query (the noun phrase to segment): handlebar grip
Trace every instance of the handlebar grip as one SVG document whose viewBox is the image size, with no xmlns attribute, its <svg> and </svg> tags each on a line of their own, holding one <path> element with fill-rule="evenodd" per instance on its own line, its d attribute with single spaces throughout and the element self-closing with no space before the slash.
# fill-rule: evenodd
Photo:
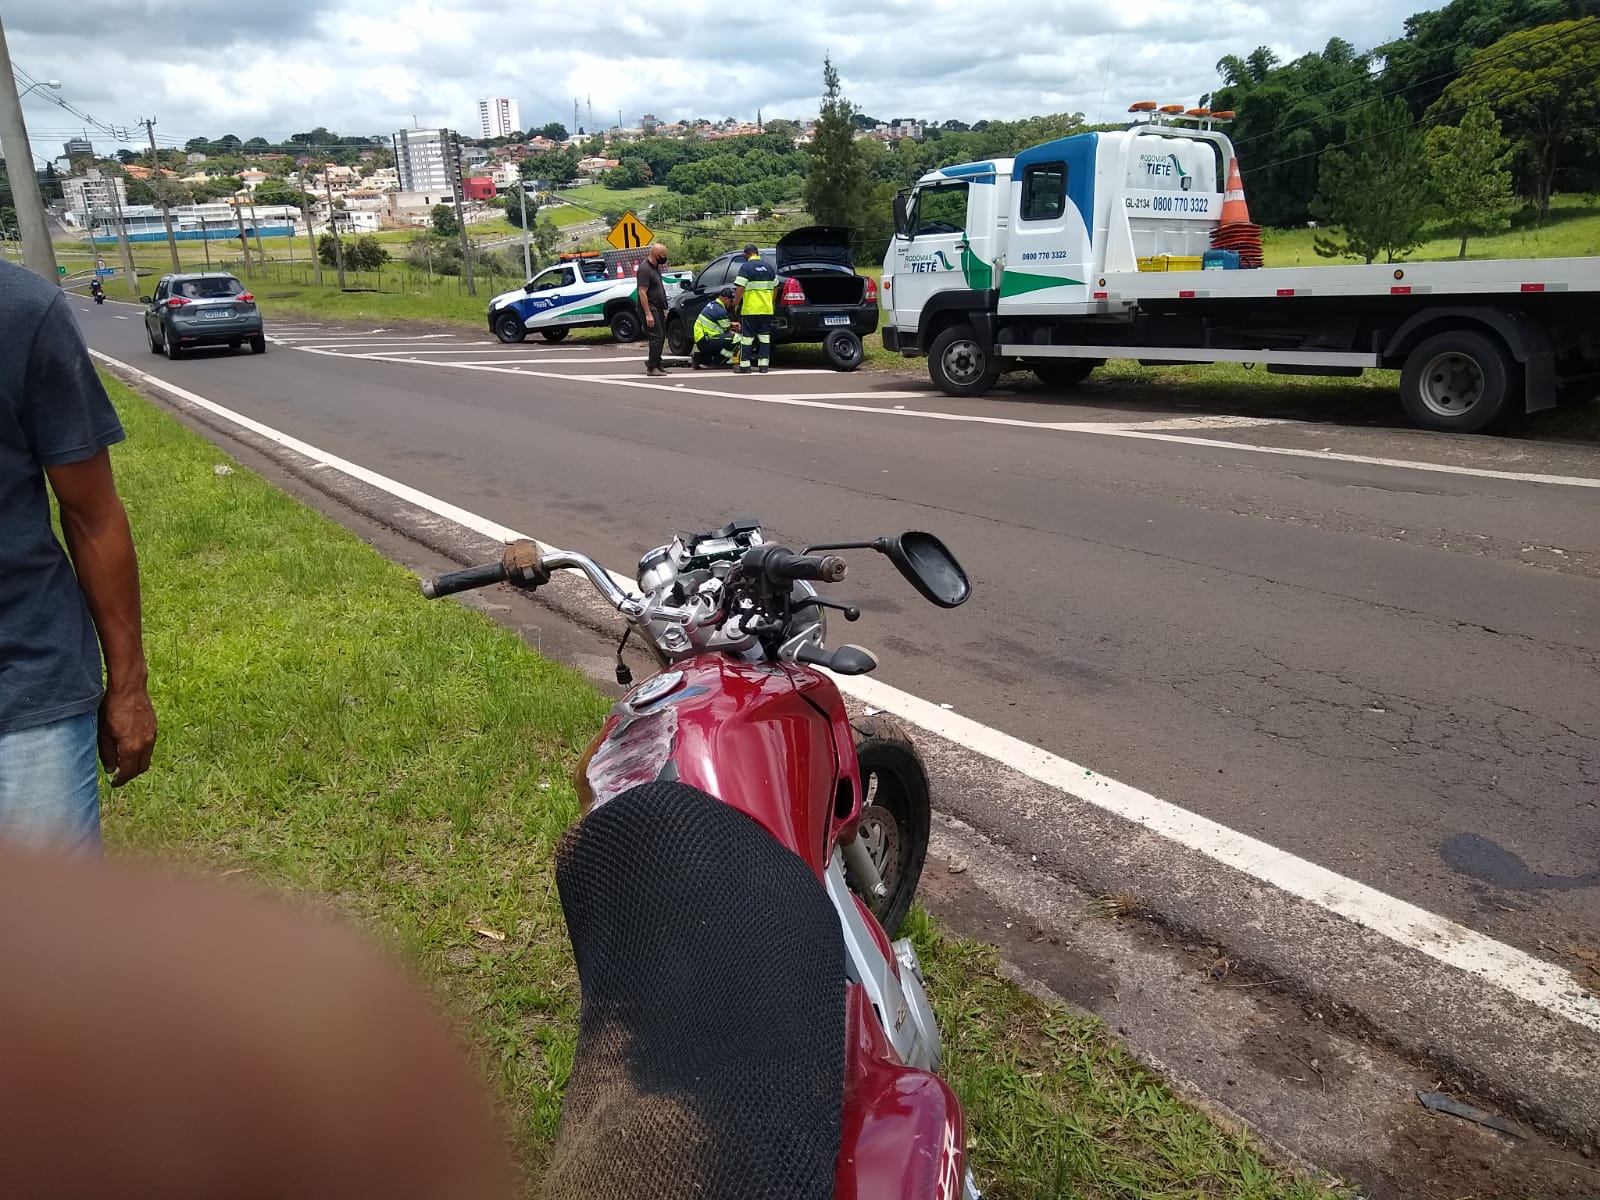
<svg viewBox="0 0 1600 1200">
<path fill-rule="evenodd" d="M 421 586 L 423 595 L 431 600 L 461 592 L 506 581 L 508 577 L 504 562 L 496 562 L 445 574 L 431 580 L 424 580 Z"/>
<path fill-rule="evenodd" d="M 758 572 L 771 583 L 802 581 L 834 583 L 843 579 L 848 568 L 845 560 L 835 555 L 797 555 L 780 546 L 757 546 L 746 553 L 745 564 Z"/>
</svg>

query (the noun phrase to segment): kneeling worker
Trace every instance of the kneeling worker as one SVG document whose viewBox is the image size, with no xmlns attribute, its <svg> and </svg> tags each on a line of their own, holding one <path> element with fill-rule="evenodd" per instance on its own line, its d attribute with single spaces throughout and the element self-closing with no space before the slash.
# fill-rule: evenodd
<svg viewBox="0 0 1600 1200">
<path fill-rule="evenodd" d="M 707 304 L 696 319 L 694 330 L 694 368 L 732 366 L 737 341 L 734 335 L 729 309 L 734 296 L 734 288 L 726 287 L 719 292 L 718 296 Z"/>
</svg>

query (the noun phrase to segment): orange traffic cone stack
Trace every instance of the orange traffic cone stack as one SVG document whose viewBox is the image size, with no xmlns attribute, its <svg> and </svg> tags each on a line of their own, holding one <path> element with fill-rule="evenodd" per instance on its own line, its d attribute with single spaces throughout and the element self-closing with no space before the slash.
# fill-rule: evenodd
<svg viewBox="0 0 1600 1200">
<path fill-rule="evenodd" d="M 1249 269 L 1260 268 L 1263 264 L 1263 255 L 1260 226 L 1251 223 L 1237 158 L 1230 158 L 1226 188 L 1220 222 L 1212 237 L 1212 248 L 1231 250 L 1239 253 L 1240 267 Z"/>
</svg>

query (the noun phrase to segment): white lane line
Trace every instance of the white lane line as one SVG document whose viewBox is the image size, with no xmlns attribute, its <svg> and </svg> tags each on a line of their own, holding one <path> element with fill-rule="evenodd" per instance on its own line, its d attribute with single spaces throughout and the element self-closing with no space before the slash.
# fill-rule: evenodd
<svg viewBox="0 0 1600 1200">
<path fill-rule="evenodd" d="M 675 384 L 594 376 L 581 377 L 555 372 L 543 373 L 525 368 L 511 369 L 487 363 L 429 363 L 409 364 L 494 372 L 571 381 L 578 377 L 609 386 L 658 388 L 679 393 L 688 390 L 707 396 L 893 417 L 1127 438 L 1206 448 L 1402 469 L 1502 481 L 1600 489 L 1600 478 L 1500 470 L 1328 451 L 1260 445 L 1160 432 L 1143 432 L 1134 425 L 1109 422 L 1039 422 L 1007 417 L 841 403 L 833 402 L 840 398 L 928 398 L 928 392 L 788 393 L 733 392 L 683 388 Z M 310 352 L 337 356 L 338 352 L 310 347 L 295 347 Z"/>
<path fill-rule="evenodd" d="M 1000 764 L 1018 770 L 1057 791 L 1118 816 L 1444 964 L 1480 978 L 1510 994 L 1575 1024 L 1600 1032 L 1600 999 L 1582 989 L 1568 970 L 1254 838 L 968 718 L 868 677 L 836 678 L 842 692 Z M 333 469 L 487 537 L 505 542 L 526 535 L 321 449 L 93 349 L 95 358 L 163 391 Z M 630 589 L 637 585 L 629 577 L 613 572 L 613 580 Z"/>
<path fill-rule="evenodd" d="M 402 348 L 397 346 L 395 352 L 403 352 L 409 355 L 439 355 L 468 353 L 487 354 L 514 354 L 522 356 L 543 355 L 559 352 L 572 352 L 568 350 L 563 351 L 553 346 L 529 347 L 513 349 L 503 345 L 490 345 L 467 343 L 446 344 L 434 343 L 427 345 L 407 346 Z M 347 349 L 360 347 L 344 347 L 325 347 L 341 354 Z M 391 345 L 387 343 L 371 343 L 372 346 Z"/>
<path fill-rule="evenodd" d="M 131 319 L 128 316 L 119 314 L 112 314 L 114 319 L 123 320 L 127 320 Z"/>
<path fill-rule="evenodd" d="M 1224 415 L 1200 415 L 1143 421 L 1137 420 L 1111 422 L 1124 429 L 1145 431 L 1150 430 L 1197 430 L 1223 428 L 1249 428 L 1273 426 L 1294 423 L 1291 419 Z"/>
<path fill-rule="evenodd" d="M 384 362 L 447 367 L 454 366 L 479 365 L 483 360 L 460 364 L 410 356 L 410 352 L 405 350 L 387 350 L 379 352 L 350 353 L 334 352 L 335 357 Z M 638 364 L 642 361 L 638 355 L 606 356 L 584 355 L 585 356 L 544 358 L 537 360 L 540 365 L 550 364 L 563 365 L 593 363 L 597 364 L 626 362 Z M 527 361 L 528 355 L 518 352 L 502 359 L 494 364 Z M 583 378 L 583 376 L 567 376 L 562 378 Z M 294 347 L 298 349 L 311 349 L 307 347 Z"/>
</svg>

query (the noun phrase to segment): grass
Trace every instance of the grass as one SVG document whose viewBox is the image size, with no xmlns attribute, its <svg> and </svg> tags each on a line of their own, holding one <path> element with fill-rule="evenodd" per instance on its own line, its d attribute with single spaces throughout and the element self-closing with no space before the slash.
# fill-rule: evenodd
<svg viewBox="0 0 1600 1200">
<path fill-rule="evenodd" d="M 599 184 L 591 184 L 558 190 L 558 194 L 571 204 L 589 209 L 591 218 L 598 216 L 598 211 L 612 211 L 631 210 L 637 213 L 652 202 L 669 195 L 669 189 L 662 185 L 653 185 L 640 188 L 614 190 Z"/>
<path fill-rule="evenodd" d="M 226 456 L 126 389 L 107 382 L 130 436 L 115 452 L 116 473 L 139 541 L 153 691 L 163 727 L 153 771 L 106 802 L 106 836 L 119 852 L 155 853 L 218 870 L 238 871 L 354 918 L 402 953 L 451 1010 L 497 1090 L 527 1178 L 535 1179 L 554 1136 L 574 1050 L 577 987 L 553 886 L 551 850 L 577 809 L 568 774 L 608 705 L 574 673 L 537 657 L 518 637 L 463 607 L 424 602 L 408 572 L 242 468 L 216 474 Z M 949 1074 L 967 1109 L 974 1172 L 993 1198 L 1163 1196 L 1309 1200 L 1326 1194 L 1264 1163 L 1249 1144 L 1185 1105 L 1094 1022 L 1037 1001 L 998 978 L 992 951 L 946 937 L 921 913 L 913 919 L 946 1035 Z M 503 943 L 473 930 L 503 931 Z"/>
<path fill-rule="evenodd" d="M 1467 259 L 1569 257 L 1600 256 L 1600 206 L 1591 195 L 1554 196 L 1549 220 L 1543 225 L 1521 227 L 1497 236 L 1469 239 Z M 1306 229 L 1265 229 L 1262 236 L 1267 267 L 1351 264 L 1358 260 L 1337 260 L 1318 257 L 1313 248 L 1316 230 Z M 1456 260 L 1460 242 L 1458 238 L 1440 238 L 1431 240 L 1405 256 L 1406 261 Z"/>
</svg>

